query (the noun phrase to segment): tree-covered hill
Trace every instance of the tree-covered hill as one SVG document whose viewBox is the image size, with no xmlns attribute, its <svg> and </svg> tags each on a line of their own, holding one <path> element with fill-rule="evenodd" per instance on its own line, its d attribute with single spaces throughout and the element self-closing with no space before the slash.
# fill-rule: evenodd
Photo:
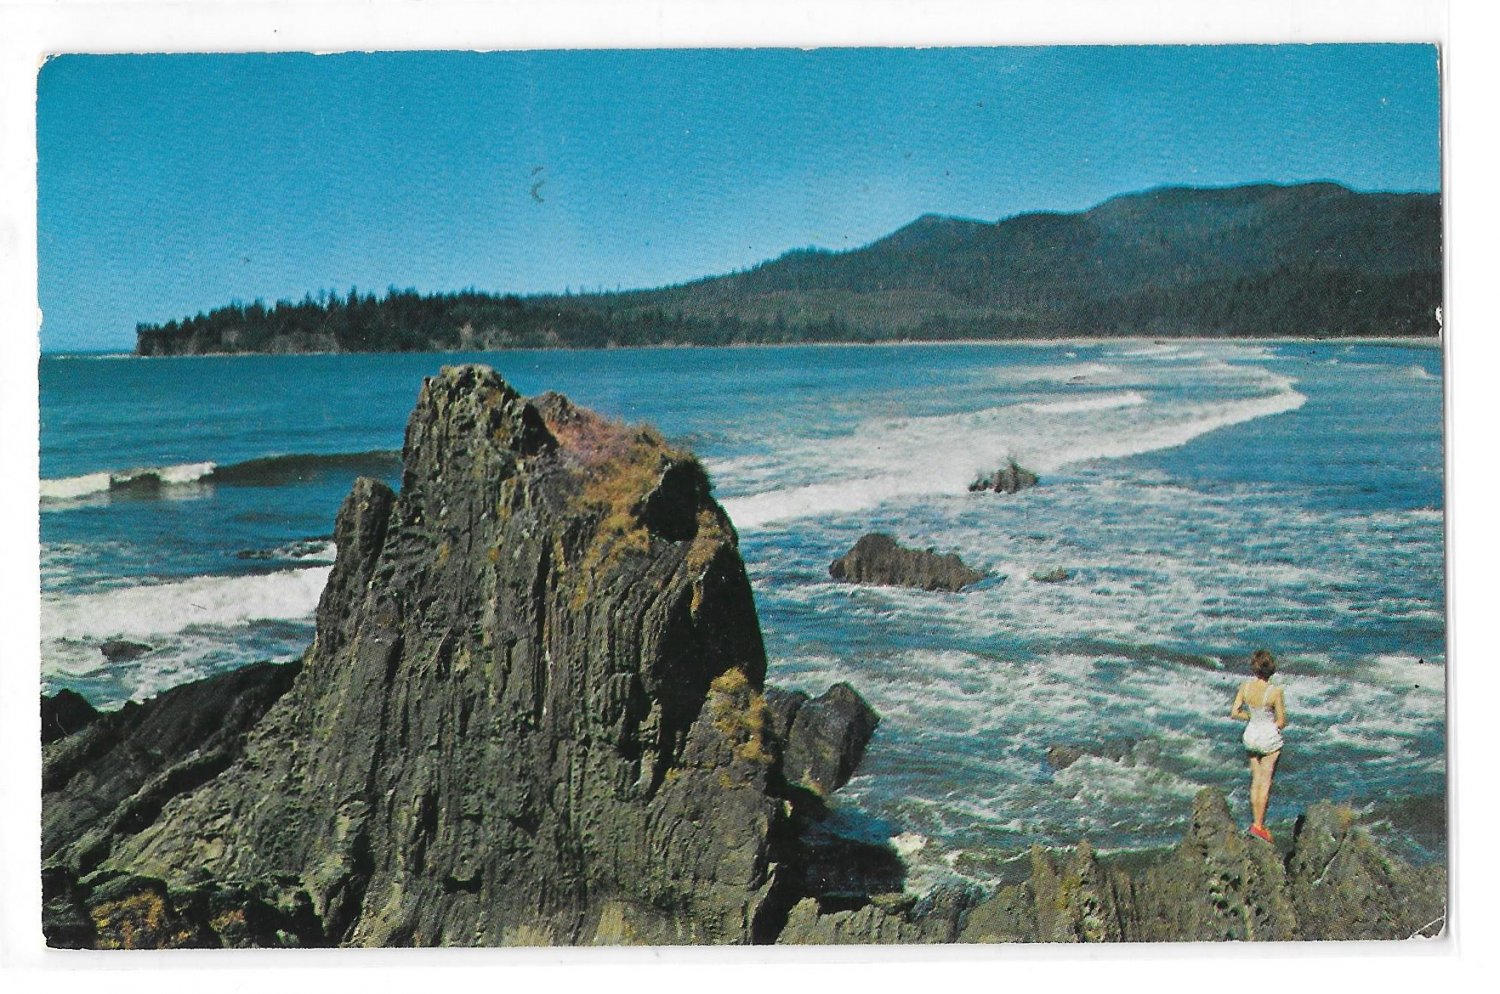
<svg viewBox="0 0 1500 994">
<path fill-rule="evenodd" d="M 1216 189 L 1166 188 L 1117 197 L 1085 212 L 1024 214 L 993 223 L 928 215 L 863 248 L 837 253 L 813 249 L 795 250 L 747 271 L 660 289 L 578 296 L 514 296 L 471 291 L 429 295 L 391 289 L 384 297 L 350 292 L 275 304 L 234 305 L 163 325 L 139 325 L 137 351 L 145 355 L 238 352 L 463 350 L 537 346 L 596 347 L 615 345 L 969 339 L 1111 335 L 1238 336 L 1434 335 L 1443 294 L 1441 208 L 1437 194 L 1357 193 L 1332 183 L 1281 186 L 1267 184 Z"/>
</svg>

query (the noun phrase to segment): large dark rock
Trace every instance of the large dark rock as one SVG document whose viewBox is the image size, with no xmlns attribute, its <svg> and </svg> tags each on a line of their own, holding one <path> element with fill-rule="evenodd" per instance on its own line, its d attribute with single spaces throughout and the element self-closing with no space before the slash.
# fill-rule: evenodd
<svg viewBox="0 0 1500 994">
<path fill-rule="evenodd" d="M 552 394 L 529 404 L 489 368 L 460 366 L 426 381 L 407 430 L 401 492 L 362 478 L 338 512 L 336 562 L 317 611 L 317 635 L 294 686 L 254 725 L 241 755 L 213 763 L 182 789 L 153 788 L 147 817 L 77 819 L 104 826 L 82 843 L 56 813 L 58 836 L 71 841 L 52 863 L 70 870 L 97 922 L 97 887 L 122 879 L 129 899 L 181 927 L 150 935 L 161 944 L 493 945 L 519 943 L 748 942 L 774 939 L 795 902 L 807 895 L 807 871 L 781 765 L 783 730 L 805 760 L 811 784 L 828 791 L 848 778 L 877 719 L 847 687 L 808 703 L 779 726 L 764 695 L 765 653 L 735 534 L 697 462 L 649 430 L 615 425 Z M 59 931 L 78 930 L 67 915 L 69 887 L 56 885 Z M 161 766 L 144 760 L 124 779 L 136 784 Z"/>
<path fill-rule="evenodd" d="M 52 696 L 43 695 L 40 702 L 41 722 L 41 741 L 44 745 L 82 730 L 95 720 L 100 715 L 83 696 L 72 690 L 64 688 Z"/>
<path fill-rule="evenodd" d="M 1036 474 L 1019 466 L 1015 460 L 1011 459 L 1004 466 L 990 474 L 978 477 L 968 487 L 969 492 L 991 491 L 996 493 L 1013 494 L 1023 489 L 1036 486 L 1040 479 Z"/>
<path fill-rule="evenodd" d="M 101 652 L 109 663 L 113 663 L 131 661 L 152 651 L 152 647 L 146 644 L 127 640 L 114 639 L 103 642 L 99 647 Z"/>
<path fill-rule="evenodd" d="M 804 701 L 796 707 L 785 735 L 782 769 L 787 782 L 807 787 L 820 795 L 826 796 L 846 784 L 859 764 L 880 719 L 878 715 L 848 683 L 837 683 L 818 698 Z"/>
<path fill-rule="evenodd" d="M 850 551 L 830 565 L 829 571 L 832 578 L 848 582 L 911 587 L 927 590 L 957 591 L 984 578 L 984 574 L 968 568 L 956 554 L 940 555 L 934 552 L 913 550 L 902 547 L 891 536 L 881 533 L 871 533 L 862 537 Z"/>
</svg>

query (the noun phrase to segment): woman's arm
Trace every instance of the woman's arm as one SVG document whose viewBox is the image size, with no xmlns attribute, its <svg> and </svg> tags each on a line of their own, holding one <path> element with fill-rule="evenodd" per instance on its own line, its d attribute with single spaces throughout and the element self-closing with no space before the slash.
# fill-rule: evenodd
<svg viewBox="0 0 1500 994">
<path fill-rule="evenodd" d="M 1284 688 L 1275 688 L 1276 692 L 1274 698 L 1273 703 L 1275 714 L 1275 721 L 1278 729 L 1285 728 L 1288 723 L 1285 710 L 1284 697 Z"/>
<path fill-rule="evenodd" d="M 1250 713 L 1244 707 L 1244 687 L 1243 684 L 1238 689 L 1230 710 L 1229 715 L 1232 719 L 1243 721 L 1248 721 L 1250 718 Z"/>
</svg>

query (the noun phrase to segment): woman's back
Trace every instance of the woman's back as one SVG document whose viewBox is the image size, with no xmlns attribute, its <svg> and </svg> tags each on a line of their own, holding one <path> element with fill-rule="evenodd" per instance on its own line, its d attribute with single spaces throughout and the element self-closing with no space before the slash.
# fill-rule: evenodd
<svg viewBox="0 0 1500 994">
<path fill-rule="evenodd" d="M 1241 694 L 1247 706 L 1252 709 L 1270 712 L 1274 719 L 1274 703 L 1276 688 L 1266 681 L 1257 678 L 1245 682 L 1241 688 Z"/>
<path fill-rule="evenodd" d="M 1264 680 L 1257 678 L 1246 682 L 1241 688 L 1240 695 L 1249 712 L 1249 723 L 1243 735 L 1243 741 L 1247 751 L 1263 755 L 1278 751 L 1283 743 L 1276 711 L 1276 701 L 1277 689 Z"/>
</svg>

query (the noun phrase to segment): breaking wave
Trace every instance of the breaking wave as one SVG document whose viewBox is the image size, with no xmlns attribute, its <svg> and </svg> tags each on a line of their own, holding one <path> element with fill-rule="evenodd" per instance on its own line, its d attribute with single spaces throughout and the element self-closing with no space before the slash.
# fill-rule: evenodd
<svg viewBox="0 0 1500 994">
<path fill-rule="evenodd" d="M 1256 385 L 1271 391 L 1257 396 L 1200 404 L 1157 403 L 1134 391 L 1055 401 L 1030 401 L 971 412 L 866 424 L 847 437 L 792 451 L 793 471 L 835 473 L 837 477 L 723 499 L 723 503 L 738 527 L 750 529 L 789 519 L 861 511 L 899 497 L 961 493 L 972 479 L 1011 458 L 1038 473 L 1053 473 L 1067 466 L 1099 459 L 1117 459 L 1179 447 L 1208 432 L 1298 409 L 1307 401 L 1290 379 L 1256 370 Z M 725 467 L 715 467 L 719 479 L 733 483 Z M 759 476 L 752 467 L 734 466 L 751 478 Z"/>
<path fill-rule="evenodd" d="M 150 638 L 171 635 L 194 626 L 225 627 L 266 620 L 301 620 L 312 616 L 332 568 L 324 565 L 255 575 L 231 576 L 203 576 L 178 581 L 140 585 L 90 593 L 44 598 L 41 607 L 41 632 L 44 640 L 97 640 L 120 637 Z"/>
<path fill-rule="evenodd" d="M 314 478 L 330 472 L 350 472 L 367 475 L 391 475 L 400 469 L 400 453 L 392 450 L 324 454 L 308 453 L 267 456 L 221 466 L 212 461 L 98 472 L 39 481 L 42 504 L 57 504 L 107 494 L 148 497 L 195 485 L 280 486 Z"/>
</svg>

